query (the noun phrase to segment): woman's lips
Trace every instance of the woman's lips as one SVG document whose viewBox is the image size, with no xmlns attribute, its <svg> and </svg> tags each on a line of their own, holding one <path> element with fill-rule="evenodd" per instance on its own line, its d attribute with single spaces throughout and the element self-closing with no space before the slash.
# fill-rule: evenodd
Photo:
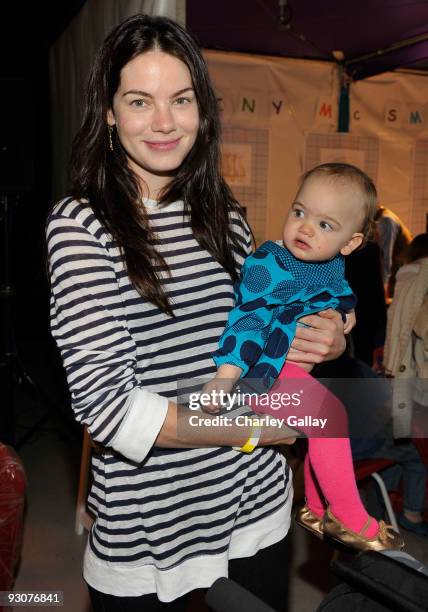
<svg viewBox="0 0 428 612">
<path fill-rule="evenodd" d="M 145 143 L 150 149 L 160 151 L 167 151 L 175 148 L 179 143 L 181 139 L 182 138 L 178 138 L 178 139 L 167 141 L 144 141 Z"/>
</svg>

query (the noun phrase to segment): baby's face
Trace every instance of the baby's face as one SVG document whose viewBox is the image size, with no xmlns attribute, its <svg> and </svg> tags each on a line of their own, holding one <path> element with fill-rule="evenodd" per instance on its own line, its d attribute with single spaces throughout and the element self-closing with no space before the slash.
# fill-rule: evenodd
<svg viewBox="0 0 428 612">
<path fill-rule="evenodd" d="M 290 209 L 284 226 L 283 235 L 284 244 L 295 257 L 304 261 L 325 261 L 331 259 L 340 252 L 344 255 L 348 255 L 360 245 L 363 239 L 363 235 L 360 231 L 364 220 L 364 201 L 359 187 L 352 183 L 343 183 L 339 180 L 328 177 L 313 176 L 305 181 Z"/>
</svg>

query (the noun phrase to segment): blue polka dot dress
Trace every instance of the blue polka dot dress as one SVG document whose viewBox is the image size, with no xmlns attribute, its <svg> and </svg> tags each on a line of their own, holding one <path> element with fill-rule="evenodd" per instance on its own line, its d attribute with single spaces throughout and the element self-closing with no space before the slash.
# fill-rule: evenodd
<svg viewBox="0 0 428 612">
<path fill-rule="evenodd" d="M 240 280 L 235 287 L 236 304 L 229 314 L 228 321 L 219 342 L 219 347 L 213 356 L 217 367 L 225 363 L 235 365 L 243 370 L 241 377 L 263 380 L 266 388 L 270 387 L 278 376 L 284 363 L 291 343 L 294 337 L 298 318 L 329 308 L 337 309 L 343 314 L 354 308 L 356 300 L 344 276 L 344 258 L 340 254 L 328 261 L 311 263 L 298 260 L 284 247 L 271 241 L 267 241 L 245 260 Z"/>
</svg>

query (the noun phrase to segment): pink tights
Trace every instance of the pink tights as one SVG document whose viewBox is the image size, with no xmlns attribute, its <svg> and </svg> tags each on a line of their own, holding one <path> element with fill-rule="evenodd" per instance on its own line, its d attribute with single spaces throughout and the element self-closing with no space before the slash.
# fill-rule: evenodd
<svg viewBox="0 0 428 612">
<path fill-rule="evenodd" d="M 310 510 L 319 517 L 323 516 L 327 502 L 333 515 L 349 529 L 358 532 L 365 526 L 369 517 L 361 501 L 356 484 L 348 432 L 346 411 L 340 401 L 320 383 L 301 368 L 291 363 L 285 363 L 275 384 L 268 395 L 272 398 L 274 393 L 291 395 L 297 390 L 301 399 L 301 404 L 293 409 L 290 405 L 277 408 L 278 402 L 269 402 L 269 406 L 252 406 L 255 412 L 272 415 L 276 418 L 288 418 L 291 414 L 300 418 L 305 416 L 310 417 L 304 422 L 300 422 L 294 427 L 308 436 L 308 452 L 305 458 L 304 467 L 306 503 Z M 378 531 L 378 524 L 373 518 L 364 537 L 374 537 Z M 313 425 L 315 419 L 328 419 L 323 429 Z"/>
</svg>

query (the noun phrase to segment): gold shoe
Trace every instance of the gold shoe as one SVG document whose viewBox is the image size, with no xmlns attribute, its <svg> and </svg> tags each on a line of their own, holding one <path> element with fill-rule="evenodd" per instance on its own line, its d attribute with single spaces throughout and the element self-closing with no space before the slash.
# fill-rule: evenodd
<svg viewBox="0 0 428 612">
<path fill-rule="evenodd" d="M 305 505 L 298 510 L 295 516 L 295 520 L 300 526 L 314 534 L 317 537 L 321 539 L 323 538 L 322 522 L 323 519 L 317 516 Z"/>
<path fill-rule="evenodd" d="M 401 550 L 404 546 L 404 542 L 400 535 L 394 531 L 391 525 L 387 524 L 383 521 L 379 521 L 379 529 L 377 535 L 371 538 L 363 537 L 373 519 L 370 516 L 364 527 L 357 533 L 347 528 L 338 520 L 334 516 L 328 508 L 323 518 L 322 527 L 324 534 L 335 540 L 360 551 L 364 551 L 371 550 L 378 551 L 386 549 Z"/>
</svg>

